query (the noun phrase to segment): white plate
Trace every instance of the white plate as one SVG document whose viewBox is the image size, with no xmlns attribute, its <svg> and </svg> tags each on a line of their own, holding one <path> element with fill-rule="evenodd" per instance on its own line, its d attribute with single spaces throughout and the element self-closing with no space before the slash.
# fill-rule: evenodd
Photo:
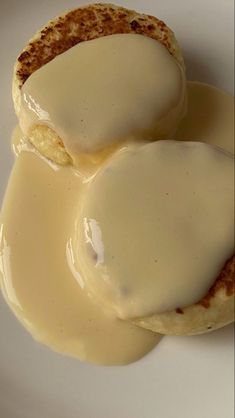
<svg viewBox="0 0 235 418">
<path fill-rule="evenodd" d="M 0 297 L 0 418 L 212 418 L 233 418 L 233 327 L 229 326 L 219 331 L 204 336 L 183 338 L 164 338 L 158 347 L 141 361 L 126 367 L 94 367 L 69 358 L 60 356 L 33 341 L 30 336 L 18 323 Z M 210 82 L 229 91 L 233 91 L 233 0 L 162 0 L 156 1 L 142 0 L 119 1 L 115 3 L 157 15 L 166 21 L 175 31 L 185 54 L 189 78 Z M 12 68 L 16 55 L 32 34 L 50 18 L 69 8 L 83 4 L 77 0 L 38 1 L 26 0 L 0 0 L 0 36 L 1 44 L 0 91 L 0 201 L 1 201 L 13 160 L 10 151 L 10 135 L 16 121 L 11 100 L 11 80 Z"/>
</svg>

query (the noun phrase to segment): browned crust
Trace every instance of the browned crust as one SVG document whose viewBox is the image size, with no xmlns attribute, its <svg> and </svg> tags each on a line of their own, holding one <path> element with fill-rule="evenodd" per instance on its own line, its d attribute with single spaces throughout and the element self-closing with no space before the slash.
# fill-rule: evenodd
<svg viewBox="0 0 235 418">
<path fill-rule="evenodd" d="M 224 290 L 224 293 L 229 297 L 233 295 L 235 290 L 235 256 L 232 256 L 226 263 L 218 277 L 215 281 L 213 285 L 209 290 L 204 298 L 197 303 L 197 304 L 202 306 L 207 309 L 210 307 L 211 300 L 212 300 L 220 290 Z M 176 313 L 180 314 L 184 314 L 184 310 L 181 308 L 177 308 Z"/>
<path fill-rule="evenodd" d="M 209 290 L 207 294 L 198 304 L 202 305 L 203 307 L 208 308 L 210 307 L 210 302 L 213 297 L 215 297 L 216 293 L 222 289 L 223 289 L 225 293 L 228 297 L 234 294 L 235 286 L 235 268 L 234 270 L 235 262 L 235 256 L 234 256 L 229 260 L 227 261 L 223 269 L 211 288 Z"/>
<path fill-rule="evenodd" d="M 76 9 L 69 12 L 62 16 L 56 18 L 46 26 L 32 39 L 18 58 L 16 69 L 16 73 L 19 89 L 31 74 L 58 55 L 66 51 L 80 42 L 94 39 L 103 36 L 122 33 L 130 33 L 141 34 L 148 36 L 161 42 L 178 61 L 183 65 L 183 60 L 173 33 L 164 22 L 152 16 L 137 13 L 127 9 L 109 4 L 96 4 Z"/>
</svg>

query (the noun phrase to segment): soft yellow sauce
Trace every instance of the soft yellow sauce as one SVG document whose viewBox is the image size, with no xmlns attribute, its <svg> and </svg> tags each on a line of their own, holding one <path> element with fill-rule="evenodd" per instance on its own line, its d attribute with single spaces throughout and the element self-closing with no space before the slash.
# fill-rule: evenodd
<svg viewBox="0 0 235 418">
<path fill-rule="evenodd" d="M 234 242 L 234 232 L 233 159 L 232 155 L 204 143 L 175 141 L 158 141 L 147 145 L 130 147 L 119 152 L 104 166 L 90 182 L 78 213 L 76 226 L 73 230 L 73 251 L 77 270 L 81 269 L 81 276 L 85 281 L 85 285 L 95 298 L 99 298 L 102 305 L 110 307 L 121 318 L 145 317 L 151 314 L 164 312 L 191 305 L 203 298 L 218 276 L 226 260 L 233 254 Z"/>
<path fill-rule="evenodd" d="M 43 123 L 55 130 L 62 140 L 68 153 L 76 160 L 77 155 L 82 152 L 93 152 L 101 150 L 117 142 L 134 139 L 165 138 L 175 132 L 178 123 L 185 113 L 185 79 L 184 72 L 177 62 L 162 44 L 148 37 L 132 34 L 118 34 L 80 43 L 54 59 L 32 74 L 22 88 L 20 123 L 23 132 L 27 134 L 33 125 Z"/>
<path fill-rule="evenodd" d="M 0 279 L 4 296 L 17 316 L 38 341 L 45 343 L 57 351 L 78 357 L 82 360 L 104 365 L 123 364 L 135 361 L 152 349 L 159 340 L 159 336 L 117 319 L 110 312 L 106 311 L 92 299 L 88 295 L 77 282 L 73 274 L 73 259 L 71 255 L 71 236 L 74 226 L 74 222 L 80 203 L 80 197 L 84 186 L 80 178 L 72 169 L 52 167 L 34 154 L 26 151 L 21 153 L 17 159 L 11 175 L 2 210 L 0 221 Z"/>
<path fill-rule="evenodd" d="M 125 285 L 120 305 L 116 305 L 115 294 L 107 301 L 107 289 L 102 290 L 102 278 L 96 264 L 101 260 L 99 252 L 90 253 L 94 258 L 89 258 L 84 240 L 81 219 L 101 215 L 99 227 L 108 233 L 104 243 L 106 252 L 112 253 L 114 244 L 118 244 L 119 255 L 124 250 L 113 238 L 118 232 L 118 225 L 112 222 L 109 212 L 105 218 L 98 206 L 99 200 L 107 211 L 111 199 L 107 199 L 102 188 L 98 192 L 97 183 L 121 186 L 120 177 L 125 162 L 119 163 L 119 159 L 127 156 L 126 165 L 129 181 L 115 193 L 111 188 L 112 203 L 118 217 L 121 211 L 127 214 L 127 223 L 119 229 L 122 233 L 133 234 L 129 238 L 130 247 L 136 244 L 138 257 L 126 258 L 126 265 L 121 265 L 122 270 L 131 271 L 139 266 L 142 278 L 145 274 L 144 267 L 151 268 L 152 279 L 156 271 L 163 271 L 163 265 L 147 263 L 145 258 L 152 259 L 156 236 L 161 238 L 161 260 L 165 260 L 166 268 L 172 269 L 170 263 L 176 249 L 180 257 L 177 261 L 177 271 L 170 274 L 165 291 L 160 277 L 161 302 L 157 291 L 154 299 L 142 289 L 131 313 L 152 311 L 156 302 L 156 312 L 181 305 L 204 293 L 231 252 L 231 202 L 226 191 L 231 189 L 230 173 L 231 168 L 230 157 L 201 145 L 181 145 L 188 157 L 179 165 L 175 158 L 177 154 L 169 144 L 164 167 L 162 158 L 147 150 L 161 148 L 161 143 L 147 146 L 143 164 L 143 169 L 130 171 L 129 156 L 133 151 L 134 145 L 112 157 L 107 166 L 115 167 L 115 172 L 104 173 L 104 168 L 95 176 L 97 170 L 103 163 L 103 154 L 94 155 L 94 165 L 84 152 L 107 146 L 107 138 L 88 125 L 89 135 L 94 134 L 90 143 L 84 143 L 85 137 L 79 135 L 79 141 L 75 140 L 73 134 L 79 126 L 75 122 L 72 112 L 73 125 L 69 131 L 67 121 L 64 125 L 68 134 L 66 145 L 71 152 L 84 151 L 81 159 L 82 169 L 62 168 L 41 157 L 21 138 L 22 134 L 16 131 L 14 139 L 14 150 L 18 156 L 11 175 L 0 217 L 0 282 L 4 297 L 18 318 L 37 340 L 46 344 L 59 352 L 75 356 L 82 360 L 100 364 L 127 364 L 140 358 L 153 348 L 159 340 L 158 336 L 116 318 L 115 312 L 122 316 L 129 315 L 129 306 L 123 299 L 123 294 L 130 298 L 126 284 L 133 286 L 131 290 L 137 295 L 142 283 L 137 280 L 135 289 L 131 275 L 124 279 L 120 276 L 107 276 L 115 291 L 120 283 Z M 189 95 L 189 113 L 178 129 L 176 139 L 205 141 L 231 151 L 233 102 L 229 96 L 208 86 L 190 83 L 188 87 Z M 184 108 L 177 107 L 178 100 L 182 100 L 182 73 L 175 63 L 169 76 L 175 86 L 173 97 L 168 92 L 165 110 L 169 110 L 169 115 L 155 126 L 159 134 L 171 132 L 174 116 Z M 146 92 L 147 102 L 140 103 L 144 96 L 138 97 L 140 109 L 135 107 L 136 115 L 141 114 L 139 134 L 144 128 L 144 124 L 159 116 L 163 109 L 156 98 L 152 96 L 145 78 L 140 85 L 141 93 Z M 197 270 L 199 280 L 195 283 L 190 267 L 195 267 L 196 259 L 186 260 L 179 248 L 168 246 L 167 238 L 153 209 L 155 205 L 168 230 L 176 228 L 182 249 L 189 254 L 196 248 L 200 255 Z M 130 114 L 120 112 L 119 119 L 112 119 L 116 124 L 123 117 L 122 126 L 106 131 L 113 141 L 128 134 L 137 121 L 126 123 Z M 180 187 L 166 189 L 168 180 L 174 176 L 174 185 L 190 177 L 189 184 L 182 189 L 188 193 L 190 183 L 195 185 L 196 167 L 196 158 L 202 163 L 198 171 L 199 182 L 195 196 L 192 188 L 186 202 Z M 154 228 L 148 225 L 147 218 L 143 219 L 143 234 L 138 223 L 134 203 L 138 195 L 144 200 L 135 207 L 148 213 L 148 217 Z M 38 122 L 40 110 L 36 117 L 28 116 L 27 106 L 22 103 L 22 124 L 26 132 L 31 123 Z M 207 219 L 211 209 L 211 198 L 207 192 L 213 172 L 215 180 L 213 184 L 212 199 L 217 207 L 212 219 Z M 184 289 L 179 289 L 182 279 L 177 272 L 179 267 L 183 271 L 180 261 L 185 263 L 190 280 L 187 287 L 185 274 L 183 278 Z M 152 175 L 155 161 L 158 175 L 154 179 L 158 184 L 146 181 L 146 177 Z M 169 59 L 167 50 L 160 51 L 157 45 L 156 58 Z M 197 196 L 199 203 L 205 205 L 207 213 L 200 213 L 201 208 L 193 205 Z M 49 120 L 41 112 L 41 122 L 54 123 L 51 112 Z M 105 114 L 95 112 L 99 119 L 104 130 Z M 183 177 L 183 170 L 190 161 L 189 175 Z M 189 220 L 184 203 L 190 208 L 193 219 Z M 191 227 L 188 235 L 185 227 L 186 217 Z M 159 200 L 154 195 L 156 185 L 163 188 L 158 190 Z M 182 220 L 183 231 L 179 226 L 181 211 L 185 215 Z M 176 287 L 175 296 L 170 288 L 173 280 Z M 138 167 L 142 153 L 136 152 Z M 107 263 L 108 270 L 115 271 L 114 265 Z M 202 249 L 209 257 L 203 265 L 204 255 Z M 70 98 L 66 98 L 63 104 L 65 109 Z M 166 220 L 167 210 L 173 219 Z M 111 94 L 119 90 L 112 85 Z M 169 202 L 170 198 L 175 206 L 174 212 Z M 153 47 L 148 41 L 149 55 Z M 50 65 L 57 65 L 58 56 Z M 48 111 L 39 99 L 42 110 Z M 89 276 L 93 269 L 97 276 Z M 166 106 L 173 103 L 172 111 Z M 205 165 L 213 169 L 206 172 Z M 173 175 L 166 177 L 166 170 Z M 58 131 L 64 127 L 55 125 Z M 132 206 L 126 206 L 128 198 Z M 186 240 L 189 248 L 182 245 Z M 87 112 L 87 121 L 92 116 Z M 99 285 L 94 279 L 101 279 Z M 161 230 L 153 233 L 158 226 Z M 142 55 L 138 65 L 144 60 Z M 221 232 L 221 242 L 217 237 Z M 128 250 L 125 239 L 121 237 Z M 123 90 L 123 97 L 128 100 Z M 151 251 L 146 250 L 151 244 Z M 158 83 L 154 88 L 160 89 Z M 143 263 L 138 260 L 141 255 Z M 218 247 L 214 246 L 217 239 Z M 114 131 L 119 133 L 112 136 Z M 140 139 L 147 138 L 139 135 Z"/>
<path fill-rule="evenodd" d="M 234 154 L 234 97 L 212 86 L 198 82 L 188 82 L 187 85 L 188 107 L 186 115 L 173 138 L 174 139 L 186 141 L 199 141 L 218 146 Z"/>
</svg>

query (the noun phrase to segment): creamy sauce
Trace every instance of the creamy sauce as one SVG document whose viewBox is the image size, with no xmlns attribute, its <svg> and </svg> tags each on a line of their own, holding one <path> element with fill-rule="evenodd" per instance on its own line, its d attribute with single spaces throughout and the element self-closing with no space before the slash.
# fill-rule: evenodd
<svg viewBox="0 0 235 418">
<path fill-rule="evenodd" d="M 134 139 L 150 139 L 156 138 L 163 139 L 175 132 L 177 126 L 185 111 L 185 80 L 184 71 L 164 46 L 155 40 L 141 35 L 127 34 L 122 34 L 103 37 L 91 41 L 80 43 L 54 59 L 32 74 L 22 88 L 22 94 L 20 118 L 21 128 L 27 135 L 34 124 L 46 124 L 57 132 L 62 139 L 66 149 L 74 160 L 79 153 L 99 151 L 117 142 Z"/>
<path fill-rule="evenodd" d="M 22 136 L 18 128 L 14 135 L 13 147 L 17 157 L 9 183 L 0 218 L 0 282 L 4 297 L 18 318 L 37 340 L 46 344 L 59 352 L 77 357 L 82 360 L 100 364 L 127 364 L 143 356 L 157 344 L 159 336 L 135 327 L 128 323 L 115 318 L 114 299 L 112 305 L 105 300 L 105 304 L 100 304 L 100 298 L 103 298 L 102 291 L 92 279 L 98 293 L 95 298 L 91 285 L 89 290 L 83 272 L 84 266 L 79 263 L 78 241 L 79 217 L 91 204 L 92 193 L 88 185 L 96 171 L 106 158 L 102 153 L 94 157 L 95 163 L 80 154 L 83 167 L 81 172 L 68 167 L 61 168 L 38 155 Z M 233 140 L 232 129 L 232 119 L 233 103 L 231 98 L 218 90 L 198 83 L 189 83 L 189 113 L 180 126 L 176 136 L 181 135 L 183 140 L 198 140 L 221 146 L 230 151 Z M 231 231 L 225 232 L 230 215 L 225 220 L 223 215 L 229 205 L 224 205 L 219 220 L 224 245 L 222 251 L 225 262 L 230 254 L 229 242 Z M 216 175 L 216 191 L 220 201 L 226 192 L 223 187 L 222 194 L 219 193 L 217 180 L 223 182 L 229 164 L 224 161 L 230 158 L 219 154 L 221 161 L 220 168 Z M 219 253 L 219 259 L 214 259 L 208 265 L 208 260 L 199 272 L 218 270 L 223 257 Z M 121 190 L 119 195 L 113 195 L 121 209 L 126 209 L 122 198 L 125 191 Z M 200 280 L 196 289 L 199 294 L 204 286 L 204 293 L 211 279 L 208 275 L 205 279 L 207 284 L 203 284 L 199 276 Z M 203 246 L 208 238 L 199 224 L 199 231 Z M 143 190 L 146 186 L 144 178 L 137 173 L 139 180 Z M 125 225 L 130 232 L 133 221 L 132 216 Z M 201 152 L 206 161 L 213 159 L 211 154 Z M 136 241 L 130 238 L 130 245 L 140 244 L 139 235 Z M 215 229 L 210 230 L 213 237 L 218 233 L 218 224 Z M 173 304 L 179 305 L 182 292 L 177 291 L 179 298 Z M 132 194 L 135 200 L 136 184 L 134 180 Z M 173 196 L 164 194 L 164 203 Z M 87 169 L 91 177 L 83 177 Z M 204 185 L 201 184 L 200 192 L 205 193 Z M 127 151 L 119 151 L 124 153 L 131 152 L 132 144 Z M 95 260 L 98 261 L 97 254 L 91 252 Z M 97 178 L 103 181 L 105 177 L 100 174 Z M 110 163 L 115 165 L 116 155 Z M 124 293 L 129 297 L 128 289 L 124 289 Z M 111 171 L 115 184 L 117 179 Z M 149 164 L 146 172 L 151 173 Z M 205 111 L 208 117 L 210 123 L 206 120 Z M 146 236 L 139 234 L 145 241 Z M 137 236 L 137 229 L 132 233 Z M 173 212 L 174 220 L 177 212 Z M 84 256 L 87 258 L 85 246 Z M 203 173 L 199 172 L 200 180 Z M 205 100 L 208 104 L 204 107 Z M 140 303 L 139 308 L 144 308 Z M 110 182 L 107 175 L 106 180 Z"/>
<path fill-rule="evenodd" d="M 82 360 L 104 365 L 125 364 L 137 360 L 153 348 L 159 340 L 159 336 L 117 319 L 109 312 L 104 310 L 90 298 L 78 283 L 72 273 L 73 267 L 73 258 L 71 252 L 71 235 L 76 214 L 80 204 L 80 197 L 84 186 L 80 178 L 71 168 L 54 168 L 50 166 L 36 155 L 29 152 L 22 152 L 17 159 L 12 172 L 2 210 L 0 221 L 0 278 L 4 296 L 17 316 L 38 341 L 45 343 L 57 351 L 78 357 Z"/>
<path fill-rule="evenodd" d="M 108 306 L 121 318 L 145 317 L 151 314 L 169 311 L 196 303 L 205 295 L 214 282 L 225 262 L 233 254 L 234 240 L 234 231 L 233 160 L 232 155 L 202 143 L 167 141 L 158 141 L 147 145 L 128 148 L 115 155 L 98 173 L 89 184 L 78 215 L 76 228 L 74 228 L 73 251 L 75 259 L 75 267 L 82 268 L 81 275 L 88 289 L 95 297 L 99 297 L 102 305 Z"/>
<path fill-rule="evenodd" d="M 186 141 L 199 141 L 218 146 L 234 154 L 234 97 L 212 86 L 197 82 L 188 82 L 187 84 L 188 106 L 187 113 L 173 138 L 174 139 Z"/>
</svg>

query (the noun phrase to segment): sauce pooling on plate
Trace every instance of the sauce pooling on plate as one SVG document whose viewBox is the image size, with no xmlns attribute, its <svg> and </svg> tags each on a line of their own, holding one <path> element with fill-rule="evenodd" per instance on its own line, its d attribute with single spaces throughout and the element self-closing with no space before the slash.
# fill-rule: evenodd
<svg viewBox="0 0 235 418">
<path fill-rule="evenodd" d="M 101 153 L 94 166 L 89 158 L 79 159 L 80 168 L 61 167 L 45 159 L 29 146 L 19 130 L 15 133 L 13 146 L 17 157 L 10 179 L 0 217 L 0 282 L 5 299 L 19 319 L 35 338 L 59 352 L 71 355 L 92 363 L 109 365 L 130 363 L 142 357 L 156 345 L 160 337 L 119 318 L 143 315 L 176 307 L 181 303 L 192 303 L 207 290 L 231 252 L 231 200 L 229 196 L 231 188 L 231 156 L 209 146 L 193 143 L 165 142 L 143 145 L 141 141 L 164 137 L 175 130 L 179 117 L 184 110 L 184 76 L 179 66 L 165 49 L 155 41 L 141 36 L 119 35 L 74 47 L 34 73 L 25 84 L 22 94 L 21 125 L 26 135 L 34 124 L 47 124 L 61 136 L 67 149 L 75 161 L 83 152 L 95 157 L 98 150 L 107 148 L 115 142 L 116 152 L 108 157 Z M 224 142 L 220 142 L 227 113 L 219 112 L 219 117 L 212 119 L 209 128 L 193 139 L 228 148 L 231 132 L 225 131 Z M 86 66 L 76 67 L 81 76 L 80 95 L 76 95 L 74 70 L 67 62 L 78 62 L 77 55 L 93 62 L 93 45 L 104 58 L 98 62 L 96 84 L 84 83 L 91 68 Z M 195 284 L 196 271 L 191 275 L 180 277 L 186 249 L 188 257 L 194 250 L 198 252 L 198 274 L 202 268 L 204 276 Z M 196 94 L 190 102 L 191 111 L 177 132 L 185 132 L 181 139 L 190 140 L 191 124 L 200 119 L 200 106 L 193 106 Z M 219 199 L 214 217 L 220 221 L 212 231 L 212 217 L 205 227 L 210 231 L 201 247 L 197 236 L 211 212 L 211 204 L 217 197 L 225 202 L 221 210 Z M 211 98 L 212 104 L 223 99 L 230 114 L 232 107 L 230 98 L 217 91 Z M 55 89 L 62 73 L 71 70 L 66 89 Z M 100 88 L 108 77 L 110 87 L 101 103 L 97 80 Z M 142 79 L 134 79 L 131 67 L 136 59 L 140 65 L 139 46 L 143 50 L 145 59 L 141 56 L 141 64 L 134 73 Z M 174 276 L 166 255 L 173 255 L 177 270 Z M 117 77 L 117 60 L 121 59 L 126 64 L 121 69 L 122 75 Z M 209 197 L 212 176 L 214 185 L 221 185 L 221 194 L 217 188 Z M 84 116 L 77 120 L 75 106 L 81 106 Z M 191 266 L 195 267 L 196 260 L 191 258 L 186 264 L 188 273 Z M 83 102 L 89 92 L 91 101 L 87 109 Z M 172 279 L 182 291 L 172 292 Z M 131 97 L 127 92 L 122 83 L 133 87 Z M 112 63 L 106 61 L 111 48 L 114 56 Z M 169 250 L 168 236 L 173 237 L 175 242 Z M 206 254 L 209 261 L 205 271 L 203 263 Z M 128 62 L 130 48 L 134 61 Z M 112 82 L 113 74 L 118 80 L 116 86 Z M 116 95 L 115 107 L 109 106 Z M 201 163 L 202 171 L 196 165 L 196 159 Z M 140 144 L 133 144 L 133 139 L 140 139 Z M 147 290 L 142 280 L 149 280 Z M 97 123 L 89 123 L 94 115 Z M 162 276 L 167 269 L 168 280 Z M 179 182 L 184 182 L 184 188 L 179 188 Z M 111 194 L 105 194 L 106 185 Z M 202 213 L 202 200 L 206 213 Z M 159 286 L 155 288 L 155 275 Z M 222 247 L 218 238 L 221 232 Z M 206 95 L 211 88 L 205 87 Z M 148 292 L 152 285 L 154 292 Z M 134 107 L 134 116 L 130 111 Z"/>
<path fill-rule="evenodd" d="M 0 245 L 1 263 L 1 282 L 4 296 L 16 314 L 36 339 L 47 344 L 59 352 L 76 356 L 83 360 L 100 364 L 124 364 L 137 360 L 154 347 L 159 340 L 158 336 L 134 326 L 128 322 L 119 320 L 115 314 L 115 306 L 106 305 L 100 302 L 100 292 L 93 292 L 97 287 L 93 281 L 100 278 L 94 276 L 87 289 L 87 280 L 89 276 L 84 275 L 82 265 L 86 259 L 83 252 L 82 243 L 74 246 L 74 236 L 79 212 L 85 199 L 89 200 L 89 182 L 84 182 L 74 169 L 67 167 L 59 168 L 46 162 L 30 151 L 21 151 L 13 169 L 1 215 L 1 241 Z M 221 169 L 230 164 L 230 157 L 221 153 Z M 156 149 L 164 144 L 156 143 L 143 147 Z M 216 263 L 212 262 L 209 267 L 215 270 L 220 267 L 216 259 Z M 199 285 L 199 292 L 208 285 L 207 281 Z M 165 146 L 170 150 L 173 144 L 165 142 Z M 182 152 L 188 145 L 182 143 L 180 147 Z M 209 148 L 208 154 L 220 152 Z M 173 198 L 165 195 L 158 198 L 162 199 Z M 231 231 L 227 231 L 226 240 L 230 237 Z M 198 143 L 199 149 L 208 147 Z M 154 260 L 143 260 L 146 265 Z M 222 231 L 226 232 L 222 221 Z M 147 236 L 142 236 L 143 240 L 148 240 Z M 142 153 L 136 149 L 137 156 Z M 149 219 L 150 223 L 154 223 L 154 219 Z M 115 226 L 110 224 L 110 231 Z M 181 298 L 182 292 L 176 293 Z M 206 276 L 210 281 L 214 278 Z M 169 292 L 168 284 L 165 290 Z M 146 175 L 152 172 L 147 170 Z M 144 299 L 140 311 L 144 305 Z"/>
<path fill-rule="evenodd" d="M 71 235 L 77 210 L 84 187 L 81 179 L 73 169 L 53 167 L 33 153 L 24 150 L 18 157 L 12 172 L 1 215 L 0 244 L 0 274 L 3 293 L 6 299 L 20 320 L 38 341 L 45 343 L 57 351 L 77 357 L 84 361 L 106 365 L 130 363 L 140 358 L 153 348 L 159 340 L 159 336 L 126 322 L 121 321 L 98 305 L 77 282 L 72 272 L 73 268 L 73 260 L 70 255 L 71 241 Z"/>
<path fill-rule="evenodd" d="M 179 126 L 174 136 L 174 139 L 188 141 L 199 141 L 208 143 L 208 144 L 217 146 L 231 153 L 234 153 L 234 97 L 212 86 L 198 82 L 188 82 L 187 88 L 188 104 L 187 114 Z"/>
</svg>

